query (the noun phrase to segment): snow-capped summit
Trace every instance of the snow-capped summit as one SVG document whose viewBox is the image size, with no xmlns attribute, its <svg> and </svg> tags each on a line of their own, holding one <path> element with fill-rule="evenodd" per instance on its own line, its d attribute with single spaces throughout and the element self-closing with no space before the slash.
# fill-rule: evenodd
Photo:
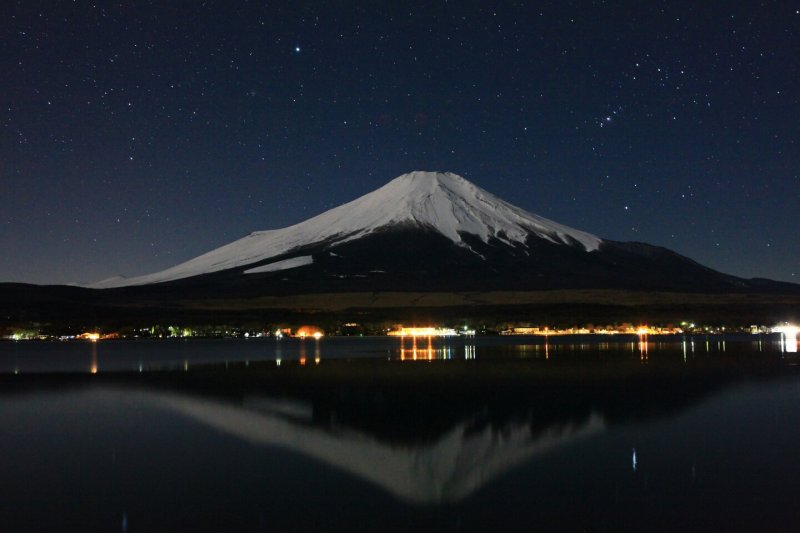
<svg viewBox="0 0 800 533">
<path fill-rule="evenodd" d="M 596 236 L 570 228 L 531 213 L 510 204 L 475 185 L 462 177 L 452 173 L 418 171 L 399 176 L 381 188 L 339 208 L 345 213 L 356 209 L 358 214 L 347 221 L 366 228 L 377 228 L 387 225 L 408 222 L 437 231 L 456 243 L 463 243 L 461 234 L 465 233 L 477 236 L 484 242 L 494 237 L 506 242 L 524 242 L 531 233 L 557 243 L 571 244 L 577 240 L 588 252 L 597 249 L 601 240 Z M 323 217 L 336 211 L 332 210 L 319 216 Z"/>
<path fill-rule="evenodd" d="M 514 206 L 453 173 L 417 171 L 399 176 L 375 191 L 295 225 L 277 230 L 259 231 L 193 259 L 160 272 L 133 278 L 114 278 L 95 284 L 95 289 L 166 282 L 261 263 L 290 252 L 318 244 L 331 246 L 351 241 L 393 227 L 416 227 L 441 234 L 458 246 L 470 248 L 464 237 L 469 235 L 487 244 L 492 239 L 511 245 L 524 244 L 532 237 L 538 237 L 552 243 L 577 248 L 589 252 L 597 250 L 603 241 L 594 235 L 567 227 Z M 311 258 L 298 258 L 297 264 L 310 264 Z M 271 270 L 257 267 L 248 272 L 262 272 Z"/>
</svg>

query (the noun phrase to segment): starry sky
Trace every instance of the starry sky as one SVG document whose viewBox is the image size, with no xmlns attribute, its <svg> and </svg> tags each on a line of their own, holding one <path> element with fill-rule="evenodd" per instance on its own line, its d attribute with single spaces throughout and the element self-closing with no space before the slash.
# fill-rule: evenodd
<svg viewBox="0 0 800 533">
<path fill-rule="evenodd" d="M 642 241 L 665 246 L 725 273 L 800 282 L 800 1 L 764 2 L 567 1 L 547 2 L 227 2 L 61 2 L 3 1 L 0 18 L 0 281 L 43 283 L 92 282 L 115 275 L 137 275 L 163 269 L 255 231 L 288 226 L 378 188 L 396 176 L 414 170 L 448 170 L 529 211 L 609 239 Z"/>
</svg>

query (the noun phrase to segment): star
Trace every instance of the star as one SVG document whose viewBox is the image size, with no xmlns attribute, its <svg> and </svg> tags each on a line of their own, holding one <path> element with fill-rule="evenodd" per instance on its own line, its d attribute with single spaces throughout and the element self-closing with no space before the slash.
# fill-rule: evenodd
<svg viewBox="0 0 800 533">
<path fill-rule="evenodd" d="M 58 197 L 40 196 L 19 201 L 0 193 L 0 245 L 16 251 L 0 263 L 0 282 L 14 279 L 45 282 L 102 279 L 121 272 L 132 275 L 167 268 L 164 262 L 139 260 L 151 256 L 144 235 L 159 235 L 158 249 L 182 240 L 176 228 L 192 226 L 202 213 L 233 213 L 224 224 L 192 237 L 194 250 L 211 249 L 230 236 L 300 222 L 290 214 L 351 200 L 404 172 L 431 167 L 463 173 L 492 192 L 519 191 L 512 203 L 536 212 L 546 206 L 556 220 L 618 236 L 628 235 L 639 212 L 638 194 L 651 193 L 649 207 L 662 223 L 638 226 L 637 237 L 653 244 L 680 241 L 686 253 L 702 249 L 702 260 L 731 274 L 800 279 L 797 260 L 791 253 L 797 232 L 775 220 L 791 220 L 794 205 L 785 193 L 799 190 L 800 135 L 791 118 L 800 111 L 795 78 L 800 2 L 767 11 L 741 2 L 719 23 L 715 9 L 697 3 L 690 21 L 687 9 L 671 8 L 651 18 L 646 2 L 592 9 L 597 35 L 589 38 L 572 2 L 557 2 L 542 12 L 519 2 L 500 3 L 493 11 L 467 2 L 454 12 L 423 9 L 424 1 L 391 13 L 377 2 L 352 7 L 321 2 L 312 9 L 248 10 L 226 5 L 197 10 L 188 26 L 181 12 L 143 3 L 133 22 L 119 2 L 94 10 L 72 10 L 66 5 L 50 10 L 48 22 L 30 2 L 15 2 L 14 59 L 7 63 L 15 82 L 4 89 L 0 118 L 1 191 L 68 187 L 92 193 L 69 198 L 92 216 L 81 219 L 81 242 L 88 242 L 90 230 L 123 248 L 116 258 L 99 248 L 47 248 L 69 260 L 36 261 L 43 237 L 61 244 L 57 215 L 68 216 Z M 684 217 L 691 212 L 700 227 L 721 223 L 733 228 L 750 216 L 752 246 L 771 254 L 724 255 L 743 237 L 732 231 L 706 242 Z M 103 225 L 104 216 L 126 207 L 138 212 L 153 209 L 140 223 Z M 617 216 L 604 217 L 601 202 L 556 193 L 561 190 L 590 190 L 601 190 Z M 544 34 L 522 31 L 522 21 L 551 20 L 558 47 Z M 72 35 L 83 25 L 108 38 L 107 46 L 89 46 Z M 620 16 L 649 21 L 650 32 L 618 32 Z M 281 198 L 249 199 L 236 203 L 234 190 L 258 193 L 263 188 L 281 191 Z M 695 210 L 703 193 L 726 200 L 714 209 Z M 294 193 L 285 185 L 313 179 L 325 185 Z M 206 28 L 238 37 L 219 41 L 204 37 Z M 331 199 L 325 196 L 347 175 L 348 186 Z M 176 26 L 193 50 L 174 44 Z M 217 176 L 226 176 L 226 195 L 214 190 Z M 174 228 L 159 228 L 166 210 L 173 216 Z M 189 203 L 178 192 L 187 186 L 196 190 Z M 165 175 L 175 175 L 176 187 L 163 187 Z M 45 38 L 61 43 L 59 47 L 42 47 Z M 32 216 L 37 209 L 54 213 L 52 217 Z M 536 176 L 541 188 L 528 185 L 528 176 Z M 122 185 L 102 181 L 119 174 Z M 12 240 L 24 231 L 37 238 Z M 324 24 L 352 19 L 357 25 Z M 760 235 L 769 235 L 769 250 Z"/>
</svg>

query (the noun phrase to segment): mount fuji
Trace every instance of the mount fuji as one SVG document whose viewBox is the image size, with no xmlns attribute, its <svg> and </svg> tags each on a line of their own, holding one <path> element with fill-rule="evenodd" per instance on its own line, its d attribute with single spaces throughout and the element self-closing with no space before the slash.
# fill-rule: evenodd
<svg viewBox="0 0 800 533">
<path fill-rule="evenodd" d="M 596 251 L 602 242 L 601 238 L 568 227 L 527 212 L 502 200 L 455 174 L 431 172 L 414 172 L 397 177 L 386 185 L 353 201 L 330 210 L 296 225 L 277 230 L 259 231 L 186 262 L 160 272 L 129 279 L 118 277 L 96 283 L 93 287 L 104 288 L 166 282 L 248 266 L 244 273 L 253 274 L 300 267 L 313 263 L 312 256 L 302 256 L 276 262 L 274 259 L 319 246 L 331 250 L 341 245 L 371 236 L 382 235 L 395 231 L 415 230 L 438 234 L 460 247 L 486 259 L 470 242 L 478 240 L 484 245 L 524 246 L 529 238 L 544 239 L 548 242 L 581 248 L 586 251 Z"/>
<path fill-rule="evenodd" d="M 549 220 L 516 207 L 453 173 L 413 172 L 395 178 L 382 187 L 355 200 L 287 228 L 257 232 L 195 258 L 162 271 L 133 278 L 112 278 L 90 286 L 99 289 L 145 286 L 204 287 L 212 292 L 221 287 L 238 294 L 281 294 L 348 291 L 521 290 L 560 289 L 616 289 L 727 292 L 762 288 L 770 283 L 762 280 L 746 280 L 717 272 L 669 250 L 647 244 L 614 242 Z"/>
</svg>

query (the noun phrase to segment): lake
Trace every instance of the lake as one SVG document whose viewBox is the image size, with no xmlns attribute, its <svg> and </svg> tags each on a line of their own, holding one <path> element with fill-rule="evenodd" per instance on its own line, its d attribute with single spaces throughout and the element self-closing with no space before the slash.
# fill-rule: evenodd
<svg viewBox="0 0 800 533">
<path fill-rule="evenodd" d="M 434 339 L 358 338 L 69 342 L 0 342 L 0 522 L 4 531 L 94 531 L 525 530 L 796 530 L 800 519 L 800 383 L 797 350 L 773 335 L 647 337 L 491 337 Z"/>
</svg>

